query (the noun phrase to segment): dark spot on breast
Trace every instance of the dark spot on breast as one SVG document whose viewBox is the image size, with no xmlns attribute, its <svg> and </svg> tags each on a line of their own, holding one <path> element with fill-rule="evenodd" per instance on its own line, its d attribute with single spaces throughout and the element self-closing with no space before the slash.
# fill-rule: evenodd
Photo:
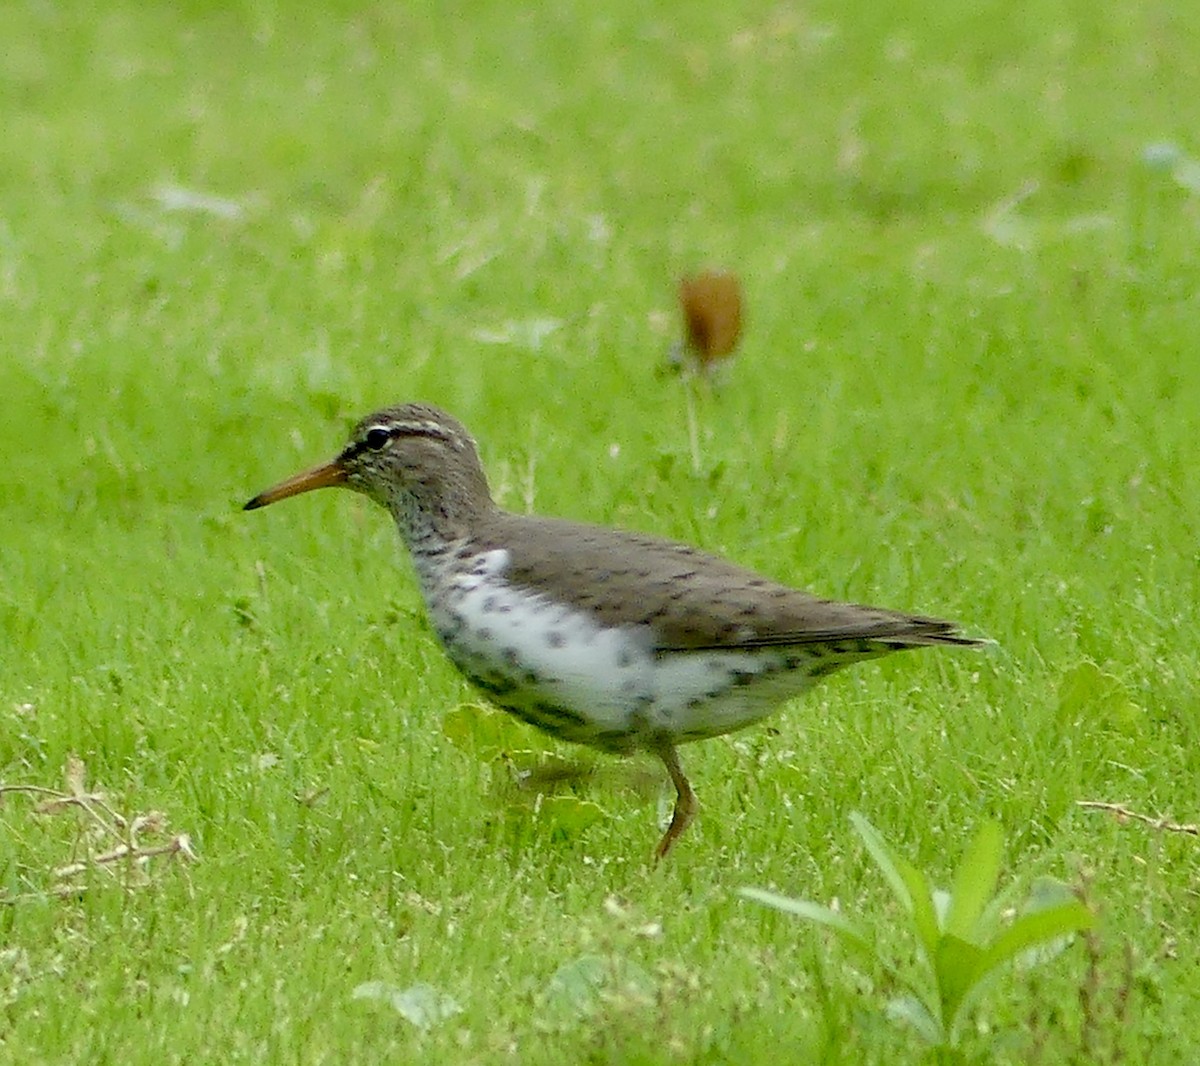
<svg viewBox="0 0 1200 1066">
<path fill-rule="evenodd" d="M 505 662 L 511 666 L 519 666 L 520 662 L 519 654 L 516 648 L 512 647 L 507 647 L 502 651 L 502 656 Z"/>
<path fill-rule="evenodd" d="M 627 668 L 632 665 L 633 659 L 632 653 L 628 649 L 624 648 L 619 651 L 616 660 L 616 665 L 620 668 Z"/>
<path fill-rule="evenodd" d="M 482 601 L 481 609 L 483 613 L 492 613 L 496 607 L 496 596 L 488 596 Z"/>
<path fill-rule="evenodd" d="M 537 701 L 533 706 L 536 711 L 551 718 L 581 726 L 586 725 L 586 719 L 577 713 L 563 706 L 547 701 Z"/>
<path fill-rule="evenodd" d="M 516 690 L 517 686 L 512 680 L 499 675 L 491 674 L 482 675 L 468 674 L 469 680 L 477 687 L 492 696 L 500 698 L 510 695 Z"/>
<path fill-rule="evenodd" d="M 505 705 L 505 709 L 522 721 L 543 731 L 552 733 L 553 729 L 545 719 L 538 716 L 534 710 L 519 702 L 513 702 Z"/>
<path fill-rule="evenodd" d="M 477 639 L 483 642 L 489 642 L 492 638 L 492 632 L 490 628 L 486 627 L 480 627 L 474 632 Z"/>
<path fill-rule="evenodd" d="M 566 639 L 563 633 L 558 630 L 550 630 L 546 635 L 546 642 L 549 647 L 554 648 L 561 648 L 566 644 Z"/>
</svg>

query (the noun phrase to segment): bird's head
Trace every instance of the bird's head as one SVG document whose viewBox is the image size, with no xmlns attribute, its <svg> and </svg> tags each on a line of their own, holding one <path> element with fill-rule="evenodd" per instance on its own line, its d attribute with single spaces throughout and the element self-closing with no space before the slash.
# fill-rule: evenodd
<svg viewBox="0 0 1200 1066">
<path fill-rule="evenodd" d="M 364 494 L 390 510 L 399 520 L 418 511 L 443 519 L 470 517 L 463 512 L 491 508 L 492 502 L 475 443 L 463 425 L 447 413 L 425 404 L 406 404 L 381 410 L 359 421 L 342 451 L 333 459 L 287 479 L 251 499 L 243 509 L 251 510 L 318 488 L 342 485 Z"/>
</svg>

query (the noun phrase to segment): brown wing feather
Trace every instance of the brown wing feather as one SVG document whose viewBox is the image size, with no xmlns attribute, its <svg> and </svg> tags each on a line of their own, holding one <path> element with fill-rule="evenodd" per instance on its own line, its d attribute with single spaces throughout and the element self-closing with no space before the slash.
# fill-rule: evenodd
<svg viewBox="0 0 1200 1066">
<path fill-rule="evenodd" d="M 934 644 L 975 645 L 983 642 L 959 635 L 954 623 L 890 610 L 823 599 L 778 583 L 759 574 L 689 546 L 646 535 L 564 521 L 498 513 L 486 538 L 493 546 L 509 546 L 512 557 L 507 575 L 513 583 L 556 597 L 567 594 L 605 625 L 646 625 L 654 633 L 657 650 L 728 649 L 864 640 L 884 644 L 879 650 Z"/>
</svg>

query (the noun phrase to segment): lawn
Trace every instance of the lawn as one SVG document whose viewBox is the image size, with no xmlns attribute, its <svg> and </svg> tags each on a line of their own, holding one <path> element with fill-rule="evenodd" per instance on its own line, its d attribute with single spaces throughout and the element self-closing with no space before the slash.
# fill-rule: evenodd
<svg viewBox="0 0 1200 1066">
<path fill-rule="evenodd" d="M 0 805 L 0 1061 L 18 1063 L 916 1063 L 931 1054 L 916 1031 L 885 1016 L 896 972 L 919 981 L 924 967 L 908 924 L 850 820 L 855 811 L 940 886 L 983 824 L 999 822 L 1014 906 L 1040 878 L 1061 880 L 1089 904 L 1096 926 L 1039 965 L 1009 966 L 969 1005 L 959 1050 L 971 1062 L 1193 1062 L 1198 1054 L 1200 892 L 1199 816 L 1200 244 L 1200 7 L 1167 3 L 959 5 L 558 5 L 26 3 L 0 7 L 0 141 L 0 786 Z M 416 398 L 444 405 L 472 428 L 502 504 L 686 539 L 816 593 L 949 617 L 996 642 L 988 651 L 926 650 L 846 670 L 757 729 L 683 749 L 701 815 L 666 863 L 650 861 L 671 796 L 660 767 L 562 748 L 484 708 L 440 652 L 391 521 L 363 498 L 328 491 L 244 515 L 239 506 L 260 489 L 340 449 L 352 421 L 381 405 Z M 747 326 L 740 354 L 716 390 L 659 372 L 678 326 L 677 277 L 710 265 L 738 271 L 747 293 Z M 747 885 L 830 904 L 877 930 L 884 963 L 856 960 L 827 932 L 743 898 Z M 595 771 L 546 795 L 514 785 L 514 768 L 581 758 Z M 104 854 L 129 841 L 158 853 L 138 863 Z M 1118 802 L 1151 824 L 1078 805 Z"/>
</svg>

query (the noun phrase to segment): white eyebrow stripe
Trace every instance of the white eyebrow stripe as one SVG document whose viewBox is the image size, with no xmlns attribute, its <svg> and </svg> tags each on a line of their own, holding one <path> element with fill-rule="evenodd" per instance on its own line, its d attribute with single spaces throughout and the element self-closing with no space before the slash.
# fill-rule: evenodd
<svg viewBox="0 0 1200 1066">
<path fill-rule="evenodd" d="M 401 434 L 432 436 L 447 438 L 452 436 L 444 426 L 434 421 L 414 421 L 410 422 L 399 422 L 387 427 L 394 435 Z"/>
<path fill-rule="evenodd" d="M 384 430 L 392 441 L 402 436 L 432 438 L 444 441 L 461 450 L 466 444 L 459 435 L 442 424 L 432 420 L 415 420 L 390 423 L 374 423 L 364 428 L 359 438 L 347 446 L 343 456 L 349 458 L 362 452 L 370 447 L 366 441 L 368 435 L 378 430 Z"/>
</svg>

